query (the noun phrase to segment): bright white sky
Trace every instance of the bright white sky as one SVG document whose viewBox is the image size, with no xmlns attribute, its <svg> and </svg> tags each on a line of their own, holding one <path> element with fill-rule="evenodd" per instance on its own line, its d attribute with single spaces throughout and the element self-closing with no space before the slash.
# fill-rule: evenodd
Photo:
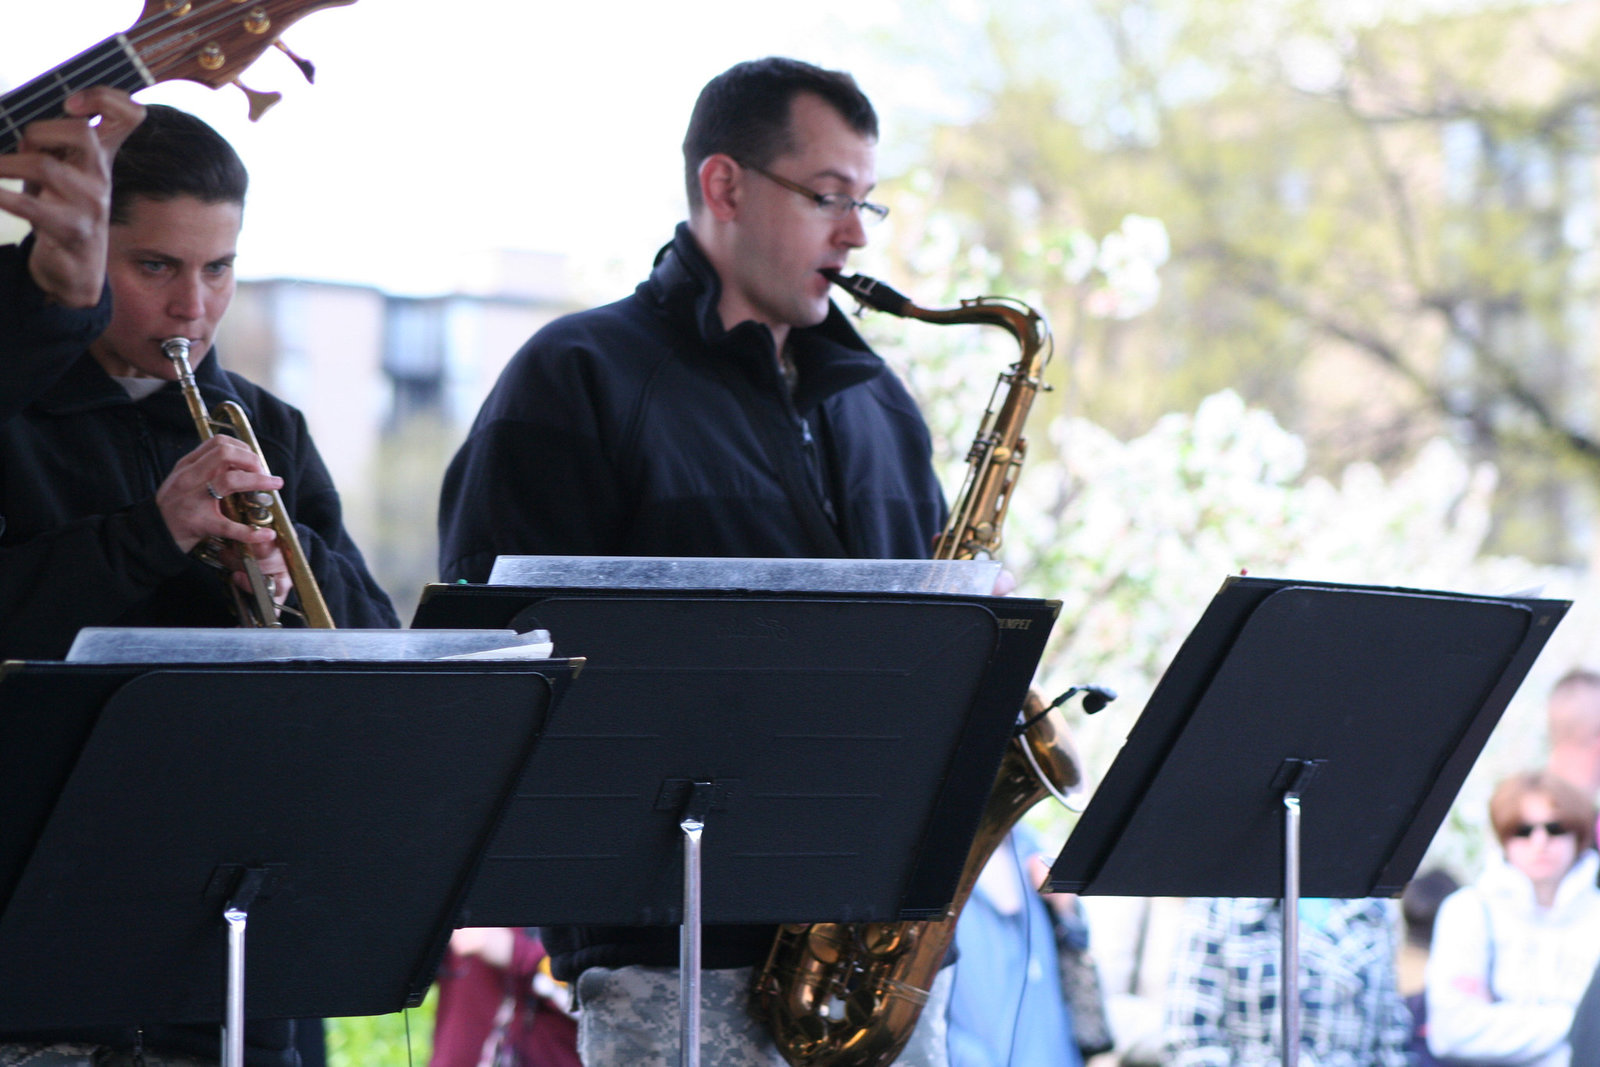
<svg viewBox="0 0 1600 1067">
<path fill-rule="evenodd" d="M 714 0 L 621 0 L 566 4 L 511 0 L 431 6 L 416 0 L 360 0 L 311 13 L 283 34 L 288 45 L 317 64 L 317 84 L 307 85 L 284 55 L 272 49 L 243 76 L 253 88 L 283 91 L 284 99 L 256 126 L 247 122 L 245 98 L 234 89 L 213 91 L 188 83 L 164 83 L 140 93 L 140 100 L 173 104 L 199 114 L 235 143 L 253 175 L 239 268 L 242 277 L 293 276 L 366 283 L 401 292 L 437 292 L 454 288 L 472 258 L 492 248 L 565 253 L 579 278 L 637 280 L 684 211 L 679 144 L 694 98 L 705 81 L 736 61 L 776 52 L 854 71 L 885 122 L 880 174 L 890 177 L 896 129 L 912 109 L 925 113 L 938 89 L 895 75 L 868 34 L 895 23 L 899 1 L 806 0 L 805 4 L 732 5 Z M 0 11 L 0 87 L 14 87 L 136 21 L 139 0 L 77 0 L 49 3 L 3 0 Z"/>
</svg>

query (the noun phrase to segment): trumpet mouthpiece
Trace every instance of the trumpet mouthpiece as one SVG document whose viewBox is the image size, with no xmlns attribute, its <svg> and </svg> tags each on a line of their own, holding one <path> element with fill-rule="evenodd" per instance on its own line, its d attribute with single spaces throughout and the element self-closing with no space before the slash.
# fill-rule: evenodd
<svg viewBox="0 0 1600 1067">
<path fill-rule="evenodd" d="M 184 337 L 175 337 L 162 341 L 161 346 L 164 354 L 170 359 L 187 358 L 190 350 L 190 341 Z"/>
</svg>

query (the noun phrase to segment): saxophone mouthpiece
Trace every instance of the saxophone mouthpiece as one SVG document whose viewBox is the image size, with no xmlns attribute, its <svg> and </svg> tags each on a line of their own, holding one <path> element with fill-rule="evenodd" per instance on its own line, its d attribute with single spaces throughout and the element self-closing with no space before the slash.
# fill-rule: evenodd
<svg viewBox="0 0 1600 1067">
<path fill-rule="evenodd" d="M 864 275 L 846 276 L 835 270 L 826 269 L 821 272 L 832 282 L 851 293 L 861 304 L 887 313 L 904 316 L 912 301 L 882 282 Z"/>
</svg>

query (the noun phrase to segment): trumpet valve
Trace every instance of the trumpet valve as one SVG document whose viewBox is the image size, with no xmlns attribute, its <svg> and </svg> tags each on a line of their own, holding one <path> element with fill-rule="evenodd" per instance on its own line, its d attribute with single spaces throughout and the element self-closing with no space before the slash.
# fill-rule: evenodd
<svg viewBox="0 0 1600 1067">
<path fill-rule="evenodd" d="M 240 520 L 250 525 L 260 527 L 270 527 L 273 523 L 273 494 L 263 491 L 239 493 L 235 495 L 240 515 Z"/>
</svg>

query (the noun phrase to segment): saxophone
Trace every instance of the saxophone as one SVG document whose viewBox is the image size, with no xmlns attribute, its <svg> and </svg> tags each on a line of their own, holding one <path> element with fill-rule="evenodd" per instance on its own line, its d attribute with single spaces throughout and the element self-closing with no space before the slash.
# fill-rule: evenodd
<svg viewBox="0 0 1600 1067">
<path fill-rule="evenodd" d="M 237 493 L 219 502 L 228 518 L 241 523 L 274 530 L 301 605 L 300 611 L 282 605 L 281 610 L 303 616 L 308 627 L 333 629 L 335 625 L 292 522 L 277 492 Z M 238 545 L 203 542 L 194 553 L 204 562 L 222 571 L 233 598 L 235 614 L 241 626 L 278 627 L 280 606 L 274 602 L 272 581 L 262 573 L 253 556 Z M 201 394 L 189 361 L 190 341 L 183 336 L 162 341 L 162 351 L 173 364 L 177 379 L 200 438 L 205 442 L 223 428 L 242 440 L 260 459 L 263 471 L 269 473 L 264 454 L 243 407 L 230 400 L 219 406 L 224 418 L 213 418 Z M 221 551 L 229 546 L 235 550 L 250 588 L 248 596 L 234 583 L 231 569 L 222 561 Z"/>
<path fill-rule="evenodd" d="M 953 900 L 942 919 L 900 922 L 789 924 L 782 926 L 753 988 L 758 1015 L 765 1019 L 782 1054 L 795 1067 L 879 1067 L 892 1063 L 907 1044 L 955 933 L 956 920 L 989 857 L 1027 810 L 1049 794 L 1063 800 L 1083 783 L 1081 767 L 1061 715 L 1030 692 L 965 862 Z M 871 277 L 829 275 L 865 305 L 892 314 L 941 324 L 978 323 L 1004 328 L 1022 346 L 1020 360 L 1000 376 L 968 456 L 968 470 L 955 507 L 935 546 L 934 559 L 967 559 L 994 555 L 1001 543 L 1001 528 L 1026 450 L 1022 429 L 1052 349 L 1048 324 L 1038 312 L 1020 301 L 991 297 L 964 299 L 953 309 L 925 309 Z"/>
</svg>

